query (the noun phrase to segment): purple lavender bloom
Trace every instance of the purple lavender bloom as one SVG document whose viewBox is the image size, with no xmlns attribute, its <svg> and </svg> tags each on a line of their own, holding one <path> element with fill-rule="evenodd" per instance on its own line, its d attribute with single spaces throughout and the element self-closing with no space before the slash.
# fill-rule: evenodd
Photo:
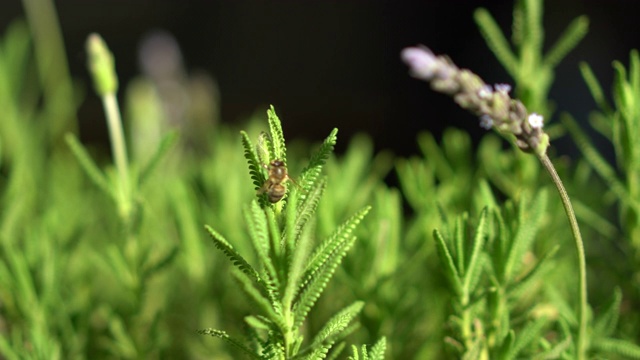
<svg viewBox="0 0 640 360">
<path fill-rule="evenodd" d="M 440 66 L 439 61 L 435 55 L 427 48 L 422 46 L 416 47 L 409 47 L 402 50 L 401 55 L 401 59 L 409 66 L 411 75 L 417 78 L 425 80 L 431 80 L 436 74 Z"/>
<path fill-rule="evenodd" d="M 493 120 L 489 115 L 485 114 L 483 114 L 480 118 L 480 127 L 481 127 L 486 130 L 490 130 L 493 125 Z"/>
</svg>

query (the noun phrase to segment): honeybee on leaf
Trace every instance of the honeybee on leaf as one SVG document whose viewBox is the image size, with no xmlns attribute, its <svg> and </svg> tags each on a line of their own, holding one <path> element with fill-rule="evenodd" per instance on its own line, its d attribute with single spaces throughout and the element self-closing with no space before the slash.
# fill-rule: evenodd
<svg viewBox="0 0 640 360">
<path fill-rule="evenodd" d="M 271 141 L 266 133 L 262 132 L 260 135 L 258 145 L 258 156 L 262 166 L 267 170 L 267 179 L 260 189 L 258 189 L 258 194 L 262 194 L 266 193 L 270 203 L 276 203 L 283 198 L 287 191 L 286 182 L 290 180 L 295 185 L 299 187 L 288 174 L 286 164 L 281 159 L 275 159 L 271 161 L 266 161 L 269 157 L 267 146 L 271 145 L 270 141 Z"/>
</svg>

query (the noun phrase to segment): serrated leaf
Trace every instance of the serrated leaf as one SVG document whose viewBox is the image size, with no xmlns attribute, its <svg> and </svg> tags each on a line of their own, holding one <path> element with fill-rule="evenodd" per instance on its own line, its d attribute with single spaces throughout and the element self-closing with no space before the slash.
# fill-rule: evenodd
<svg viewBox="0 0 640 360">
<path fill-rule="evenodd" d="M 524 348 L 530 344 L 534 341 L 542 336 L 542 332 L 543 328 L 547 325 L 549 321 L 544 317 L 542 317 L 529 322 L 520 332 L 514 343 L 508 358 L 516 358 Z"/>
<path fill-rule="evenodd" d="M 290 251 L 292 252 L 287 274 L 287 283 L 284 292 L 282 302 L 286 308 L 290 308 L 291 305 L 303 279 L 306 262 L 312 247 L 313 233 L 314 228 L 312 225 L 301 230 L 300 236 L 295 244 Z"/>
<path fill-rule="evenodd" d="M 554 67 L 565 57 L 567 53 L 574 49 L 575 47 L 587 34 L 589 25 L 589 19 L 585 16 L 580 16 L 572 21 L 556 43 L 552 46 L 546 55 L 544 61 L 545 66 Z"/>
<path fill-rule="evenodd" d="M 245 131 L 241 131 L 241 140 L 244 151 L 244 156 L 248 163 L 249 173 L 256 191 L 260 190 L 265 183 L 266 179 L 262 171 L 262 167 L 260 163 L 254 147 L 248 135 Z M 260 204 L 263 208 L 269 205 L 266 194 L 257 194 L 256 195 Z"/>
<path fill-rule="evenodd" d="M 324 357 L 335 341 L 335 339 L 341 332 L 345 331 L 350 323 L 360 312 L 364 306 L 364 302 L 360 301 L 357 301 L 342 310 L 332 317 L 323 327 L 314 338 L 308 348 L 312 350 L 308 357 L 309 358 L 324 358 Z"/>
<path fill-rule="evenodd" d="M 370 210 L 370 206 L 367 206 L 359 211 L 337 228 L 331 236 L 320 244 L 314 251 L 312 255 L 310 256 L 307 267 L 307 277 L 311 277 L 319 267 L 326 262 L 328 257 L 334 252 L 336 247 L 350 239 L 354 230 Z"/>
<path fill-rule="evenodd" d="M 598 339 L 592 344 L 593 348 L 605 353 L 610 354 L 614 354 L 622 356 L 628 359 L 640 359 L 640 346 L 629 341 L 622 340 L 618 339 L 606 338 L 608 339 Z"/>
<path fill-rule="evenodd" d="M 316 186 L 311 188 L 307 194 L 305 194 L 304 198 L 297 207 L 296 212 L 296 216 L 294 225 L 295 233 L 299 235 L 303 228 L 312 217 L 314 215 L 319 203 L 319 201 L 324 192 L 326 182 L 323 178 Z"/>
<path fill-rule="evenodd" d="M 308 166 L 303 169 L 300 178 L 300 184 L 304 190 L 308 192 L 312 189 L 329 157 L 332 153 L 337 140 L 337 135 L 338 129 L 334 128 L 324 141 L 318 150 L 311 157 Z M 302 199 L 307 196 L 301 195 Z"/>
<path fill-rule="evenodd" d="M 517 78 L 518 61 L 513 53 L 509 44 L 502 31 L 489 12 L 483 8 L 479 8 L 474 13 L 474 18 L 478 27 L 488 46 L 512 78 Z"/>
<path fill-rule="evenodd" d="M 512 276 L 519 270 L 522 258 L 524 254 L 529 248 L 534 239 L 539 228 L 542 217 L 545 213 L 547 202 L 547 193 L 546 189 L 541 189 L 532 201 L 528 202 L 523 198 L 519 205 L 519 215 L 517 228 L 512 240 L 506 260 L 505 271 L 505 276 L 508 278 Z M 526 217 L 522 216 L 527 208 Z"/>
<path fill-rule="evenodd" d="M 298 299 L 294 306 L 294 328 L 301 326 L 310 310 L 325 289 L 328 282 L 334 274 L 335 270 L 355 241 L 355 236 L 349 239 L 345 239 L 336 246 L 331 253 L 327 254 L 326 261 L 320 264 L 311 274 L 306 276 L 298 291 Z"/>
<path fill-rule="evenodd" d="M 297 292 L 299 295 L 298 300 L 295 305 L 294 316 L 294 327 L 300 326 L 306 317 L 307 313 L 315 303 L 326 286 L 334 271 L 355 241 L 355 236 L 352 235 L 355 228 L 369 211 L 371 207 L 366 207 L 354 215 L 344 223 L 325 241 L 316 248 L 313 254 L 309 257 L 303 280 Z"/>
<path fill-rule="evenodd" d="M 257 289 L 254 283 L 250 278 L 236 268 L 232 273 L 237 281 L 242 285 L 242 289 L 248 296 L 248 297 L 253 303 L 270 321 L 274 323 L 280 328 L 284 328 L 285 323 L 282 317 L 282 309 L 278 301 L 278 294 L 274 291 L 270 291 L 268 287 L 261 289 Z"/>
<path fill-rule="evenodd" d="M 598 318 L 595 322 L 593 328 L 594 338 L 601 337 L 608 337 L 612 335 L 618 323 L 620 306 L 622 298 L 622 294 L 620 288 L 615 288 L 611 301 Z"/>
<path fill-rule="evenodd" d="M 283 132 L 280 119 L 278 117 L 272 104 L 267 111 L 271 140 L 273 144 L 273 150 L 275 159 L 282 160 L 286 165 L 286 146 Z"/>
<path fill-rule="evenodd" d="M 272 260 L 270 254 L 271 245 L 269 237 L 268 224 L 265 212 L 260 206 L 257 201 L 254 200 L 244 211 L 245 219 L 252 243 L 260 261 L 272 282 L 273 287 L 280 288 L 278 274 L 275 268 Z"/>
<path fill-rule="evenodd" d="M 457 269 L 460 274 L 463 275 L 467 272 L 466 261 L 466 252 L 465 250 L 467 237 L 466 230 L 466 224 L 468 220 L 468 213 L 465 212 L 459 216 L 455 219 L 454 236 L 454 249 L 455 253 L 453 254 Z"/>
<path fill-rule="evenodd" d="M 463 287 L 461 279 L 455 265 L 455 263 L 449 251 L 445 241 L 443 237 L 437 229 L 432 233 L 436 242 L 438 254 L 445 267 L 444 271 L 446 276 L 449 280 L 453 289 L 455 294 L 459 297 L 463 292 Z"/>
<path fill-rule="evenodd" d="M 383 336 L 373 345 L 369 353 L 369 360 L 384 360 L 385 356 L 384 356 L 386 349 L 386 337 Z"/>
<path fill-rule="evenodd" d="M 601 86 L 590 66 L 585 62 L 581 62 L 579 66 L 582 76 L 594 100 L 600 109 L 606 114 L 611 114 L 612 112 L 611 107 L 605 97 Z"/>
<path fill-rule="evenodd" d="M 219 338 L 239 349 L 246 355 L 253 359 L 261 360 L 262 358 L 260 355 L 255 353 L 250 349 L 245 346 L 239 341 L 231 337 L 224 331 L 209 328 L 209 329 L 198 330 L 198 333 L 202 335 L 208 335 Z"/>
<path fill-rule="evenodd" d="M 218 233 L 209 226 L 205 224 L 205 228 L 214 242 L 214 245 L 225 254 L 240 271 L 257 284 L 264 286 L 264 283 L 259 274 L 241 255 L 237 253 L 233 247 Z"/>
<path fill-rule="evenodd" d="M 482 269 L 481 262 L 479 261 L 479 257 L 485 242 L 485 235 L 486 231 L 485 229 L 487 213 L 487 208 L 485 207 L 482 211 L 475 232 L 475 236 L 473 242 L 473 246 L 471 254 L 463 280 L 463 287 L 468 292 L 474 290 L 470 287 L 474 278 L 479 278 L 479 273 Z"/>
<path fill-rule="evenodd" d="M 619 180 L 614 169 L 608 163 L 599 153 L 592 144 L 593 144 L 587 136 L 579 127 L 570 115 L 564 114 L 561 118 L 562 123 L 570 132 L 576 144 L 588 162 L 594 169 L 605 181 L 611 190 L 615 193 L 619 200 L 628 206 L 634 208 L 638 208 L 637 204 L 628 193 L 626 188 Z"/>
</svg>

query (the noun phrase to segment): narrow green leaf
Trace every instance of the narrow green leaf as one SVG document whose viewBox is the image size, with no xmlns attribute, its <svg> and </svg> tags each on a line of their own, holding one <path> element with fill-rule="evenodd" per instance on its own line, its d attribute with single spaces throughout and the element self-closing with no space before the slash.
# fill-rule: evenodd
<svg viewBox="0 0 640 360">
<path fill-rule="evenodd" d="M 525 34 L 526 39 L 523 43 L 523 46 L 528 45 L 530 46 L 534 53 L 539 54 L 541 53 L 543 43 L 544 35 L 542 27 L 542 19 L 543 5 L 541 0 L 522 0 L 524 5 L 524 9 L 526 36 Z"/>
<path fill-rule="evenodd" d="M 300 230 L 300 234 L 298 235 L 298 239 L 294 245 L 290 250 L 292 253 L 290 263 L 287 274 L 287 282 L 282 302 L 286 308 L 290 308 L 297 291 L 300 287 L 304 274 L 305 267 L 308 256 L 311 250 L 313 237 L 312 230 L 314 229 L 313 225 Z"/>
<path fill-rule="evenodd" d="M 272 260 L 270 254 L 271 245 L 269 235 L 267 218 L 265 212 L 260 206 L 257 201 L 253 200 L 249 206 L 245 207 L 244 212 L 245 219 L 252 243 L 261 264 L 263 265 L 266 272 L 276 288 L 280 288 L 278 274 L 275 268 Z"/>
<path fill-rule="evenodd" d="M 595 340 L 593 344 L 593 348 L 606 353 L 611 354 L 615 354 L 623 357 L 627 359 L 640 359 L 640 346 L 629 341 L 610 338 L 605 339 L 599 339 Z"/>
<path fill-rule="evenodd" d="M 283 244 L 281 242 L 282 239 L 281 234 L 280 227 L 276 218 L 275 212 L 272 207 L 266 207 L 267 223 L 269 232 L 269 236 L 271 244 L 271 251 L 274 253 L 273 258 L 275 268 L 282 272 L 286 268 L 282 254 L 284 250 Z M 279 276 L 281 279 L 284 278 L 284 274 L 280 272 Z"/>
<path fill-rule="evenodd" d="M 513 346 L 511 352 L 508 357 L 511 358 L 517 358 L 523 349 L 534 341 L 539 340 L 542 336 L 542 331 L 549 321 L 546 317 L 542 317 L 529 322 L 522 330 L 517 338 L 516 338 Z"/>
<path fill-rule="evenodd" d="M 615 76 L 613 93 L 617 108 L 622 112 L 625 117 L 629 117 L 628 109 L 632 106 L 633 102 L 633 95 L 629 86 L 628 87 L 626 69 L 622 63 L 618 61 L 613 61 L 614 72 Z"/>
<path fill-rule="evenodd" d="M 72 152 L 89 178 L 106 194 L 111 198 L 116 199 L 116 195 L 114 190 L 104 174 L 93 161 L 83 146 L 73 134 L 66 134 L 65 139 Z"/>
<path fill-rule="evenodd" d="M 562 123 L 570 132 L 576 144 L 581 151 L 585 158 L 599 175 L 606 181 L 609 187 L 625 205 L 638 209 L 637 204 L 628 193 L 624 185 L 618 179 L 615 171 L 601 155 L 597 151 L 587 136 L 579 127 L 570 115 L 564 113 L 561 119 Z"/>
<path fill-rule="evenodd" d="M 481 200 L 480 202 L 487 205 L 488 209 L 490 210 L 498 208 L 498 205 L 492 190 L 488 182 L 485 178 L 481 178 L 478 182 L 478 188 Z"/>
<path fill-rule="evenodd" d="M 463 283 L 464 289 L 469 292 L 473 291 L 470 287 L 472 279 L 479 277 L 479 273 L 482 269 L 480 260 L 478 261 L 480 254 L 484 245 L 486 235 L 485 224 L 486 226 L 487 208 L 485 207 L 482 211 L 475 232 L 475 236 L 473 242 L 473 246 L 466 272 L 464 273 Z"/>
<path fill-rule="evenodd" d="M 355 236 L 352 235 L 356 227 L 370 210 L 370 207 L 366 207 L 355 214 L 339 227 L 336 230 L 328 239 L 318 246 L 308 260 L 303 281 L 298 291 L 299 299 L 295 305 L 294 316 L 295 321 L 293 326 L 297 327 L 301 325 L 311 307 L 313 306 L 345 255 L 355 241 Z"/>
<path fill-rule="evenodd" d="M 368 355 L 370 360 L 384 360 L 385 356 L 384 355 L 386 351 L 386 337 L 383 336 L 372 346 L 371 350 Z"/>
<path fill-rule="evenodd" d="M 108 323 L 109 331 L 113 338 L 111 351 L 113 351 L 118 358 L 134 359 L 140 356 L 136 347 L 135 342 L 124 323 L 122 318 L 118 315 L 112 312 Z"/>
<path fill-rule="evenodd" d="M 580 16 L 572 21 L 565 31 L 560 37 L 558 41 L 553 45 L 545 57 L 543 65 L 554 68 L 566 55 L 569 52 L 586 36 L 589 26 L 589 19 L 585 16 Z"/>
<path fill-rule="evenodd" d="M 260 311 L 272 322 L 278 326 L 278 328 L 284 328 L 286 325 L 282 315 L 282 309 L 278 300 L 279 296 L 277 292 L 267 286 L 263 287 L 266 289 L 257 289 L 253 280 L 244 273 L 234 268 L 232 273 L 238 282 L 243 286 L 242 290 L 246 293 L 255 306 Z"/>
<path fill-rule="evenodd" d="M 239 341 L 232 338 L 224 331 L 209 328 L 209 329 L 198 330 L 198 333 L 202 335 L 208 335 L 222 339 L 235 347 L 240 350 L 246 355 L 253 359 L 262 360 L 262 357 L 258 354 L 254 353 L 254 351 L 250 349 L 245 346 Z"/>
<path fill-rule="evenodd" d="M 275 159 L 282 160 L 286 165 L 286 146 L 283 132 L 280 119 L 278 117 L 272 104 L 267 112 L 271 138 L 273 144 Z"/>
<path fill-rule="evenodd" d="M 223 237 L 209 226 L 205 224 L 205 228 L 210 235 L 214 242 L 214 245 L 226 255 L 239 270 L 250 278 L 258 284 L 264 285 L 263 281 L 257 271 L 239 254 L 235 250 Z"/>
<path fill-rule="evenodd" d="M 544 360 L 557 359 L 561 359 L 563 354 L 570 348 L 573 342 L 571 336 L 563 338 L 565 339 L 557 343 L 552 347 L 546 351 L 542 353 L 536 355 L 532 360 Z"/>
<path fill-rule="evenodd" d="M 518 293 L 522 289 L 527 289 L 531 283 L 543 275 L 545 269 L 550 259 L 553 257 L 560 247 L 559 245 L 555 245 L 551 250 L 547 251 L 531 270 L 523 277 L 515 283 L 509 285 L 509 289 L 508 292 L 513 293 Z"/>
<path fill-rule="evenodd" d="M 517 58 L 512 51 L 508 42 L 498 25 L 488 11 L 483 8 L 479 8 L 474 13 L 474 18 L 485 41 L 496 57 L 510 75 L 513 78 L 517 78 L 518 67 L 519 67 Z"/>
<path fill-rule="evenodd" d="M 540 223 L 545 212 L 548 198 L 546 189 L 541 189 L 531 202 L 526 201 L 523 196 L 519 205 L 519 218 L 516 232 L 513 237 L 506 261 L 505 274 L 508 278 L 514 275 L 519 269 L 522 261 L 522 257 L 529 248 L 535 237 L 539 229 Z"/>
<path fill-rule="evenodd" d="M 582 76 L 594 100 L 600 109 L 606 114 L 611 114 L 612 112 L 611 107 L 605 97 L 601 86 L 590 66 L 585 62 L 581 62 L 579 66 Z"/>
<path fill-rule="evenodd" d="M 337 140 L 338 129 L 334 128 L 323 142 L 320 147 L 311 157 L 308 166 L 303 169 L 300 178 L 300 185 L 305 191 L 309 192 L 313 187 L 329 157 L 332 153 Z M 305 198 L 304 194 L 300 197 Z"/>
<path fill-rule="evenodd" d="M 522 1 L 515 1 L 514 8 L 512 16 L 513 17 L 512 26 L 511 31 L 512 29 L 512 42 L 515 47 L 519 47 L 523 45 L 522 44 L 524 37 L 524 21 L 523 6 Z"/>
<path fill-rule="evenodd" d="M 591 228 L 608 239 L 615 239 L 619 237 L 619 231 L 616 226 L 606 219 L 606 217 L 594 210 L 590 208 L 578 200 L 572 199 L 574 209 L 576 216 L 580 222 Z"/>
<path fill-rule="evenodd" d="M 316 186 L 311 188 L 297 208 L 297 212 L 294 225 L 295 233 L 299 235 L 303 228 L 307 223 L 313 216 L 318 206 L 320 198 L 324 192 L 326 181 L 322 178 Z"/>
<path fill-rule="evenodd" d="M 467 255 L 465 250 L 467 237 L 466 226 L 468 219 L 468 215 L 466 212 L 461 215 L 457 217 L 455 221 L 454 236 L 454 249 L 455 253 L 453 255 L 456 263 L 456 267 L 459 273 L 463 275 L 467 273 L 466 262 L 466 255 Z"/>
<path fill-rule="evenodd" d="M 359 351 L 356 345 L 352 345 L 352 349 L 353 355 L 348 358 L 348 360 L 360 360 L 359 353 Z M 365 358 L 363 358 L 363 360 L 368 360 Z M 364 351 L 364 347 L 363 345 L 363 349 Z"/>
<path fill-rule="evenodd" d="M 259 161 L 253 145 L 248 135 L 244 130 L 240 132 L 241 135 L 242 145 L 244 149 L 244 156 L 248 163 L 249 170 L 250 176 L 253 182 L 256 191 L 262 188 L 266 181 L 266 179 L 262 171 L 262 167 Z M 256 194 L 259 202 L 262 207 L 266 207 L 270 204 L 267 199 L 266 194 Z"/>
<path fill-rule="evenodd" d="M 443 237 L 437 229 L 433 233 L 434 238 L 436 241 L 436 245 L 438 252 L 439 256 L 445 267 L 444 271 L 445 275 L 449 280 L 453 289 L 455 294 L 459 297 L 463 292 L 463 287 L 461 279 L 459 274 L 456 268 L 455 263 L 449 251 L 445 241 Z"/>
<path fill-rule="evenodd" d="M 612 298 L 610 302 L 599 317 L 597 319 L 593 327 L 594 338 L 602 337 L 601 338 L 612 336 L 617 326 L 619 317 L 620 306 L 622 298 L 622 291 L 617 287 L 614 291 Z"/>
<path fill-rule="evenodd" d="M 311 277 L 319 267 L 326 263 L 328 258 L 332 255 L 337 247 L 344 243 L 352 237 L 352 234 L 356 227 L 366 215 L 370 211 L 371 207 L 367 206 L 356 213 L 336 229 L 332 235 L 318 246 L 310 257 L 307 266 L 307 277 Z"/>
<path fill-rule="evenodd" d="M 500 346 L 498 352 L 498 354 L 497 358 L 499 359 L 503 359 L 507 360 L 508 359 L 512 359 L 513 358 L 508 356 L 512 351 L 515 340 L 515 332 L 512 330 L 510 330 Z"/>
<path fill-rule="evenodd" d="M 451 162 L 447 158 L 444 152 L 431 133 L 422 133 L 418 135 L 418 144 L 425 158 L 430 160 L 428 162 L 433 164 L 435 175 L 442 181 L 449 180 L 455 177 L 456 173 L 452 166 Z"/>
<path fill-rule="evenodd" d="M 325 289 L 327 284 L 334 274 L 335 270 L 355 241 L 355 236 L 350 238 L 346 238 L 335 247 L 331 253 L 327 254 L 326 261 L 322 263 L 308 275 L 306 275 L 302 284 L 298 291 L 298 300 L 295 304 L 294 309 L 294 328 L 301 326 L 310 310 Z"/>
<path fill-rule="evenodd" d="M 180 254 L 180 250 L 178 246 L 174 246 L 170 251 L 168 251 L 162 256 L 158 259 L 152 262 L 144 264 L 142 271 L 142 275 L 143 279 L 148 278 L 154 275 L 164 269 L 168 266 L 172 264 L 177 255 Z"/>
<path fill-rule="evenodd" d="M 176 132 L 170 132 L 163 137 L 158 147 L 145 167 L 141 170 L 139 178 L 139 182 L 140 186 L 146 183 L 149 177 L 157 167 L 162 159 L 166 154 L 175 144 L 177 142 L 178 136 Z"/>
<path fill-rule="evenodd" d="M 484 345 L 483 339 L 477 338 L 473 338 L 475 339 L 471 339 L 471 343 L 468 347 L 466 351 L 461 358 L 461 360 L 477 360 L 482 358 L 481 355 Z"/>
<path fill-rule="evenodd" d="M 360 312 L 364 306 L 364 302 L 360 301 L 357 301 L 343 309 L 331 318 L 323 327 L 313 339 L 309 347 L 313 349 L 319 348 L 323 345 L 327 344 L 332 345 L 334 342 L 336 337 L 347 328 L 347 327 Z"/>
</svg>

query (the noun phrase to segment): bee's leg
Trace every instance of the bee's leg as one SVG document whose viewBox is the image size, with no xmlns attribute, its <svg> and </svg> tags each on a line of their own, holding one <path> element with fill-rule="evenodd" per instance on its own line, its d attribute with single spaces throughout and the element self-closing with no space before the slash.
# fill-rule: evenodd
<svg viewBox="0 0 640 360">
<path fill-rule="evenodd" d="M 264 194 L 268 189 L 269 187 L 269 182 L 267 181 L 262 187 L 257 190 L 257 194 L 260 195 Z"/>
</svg>

